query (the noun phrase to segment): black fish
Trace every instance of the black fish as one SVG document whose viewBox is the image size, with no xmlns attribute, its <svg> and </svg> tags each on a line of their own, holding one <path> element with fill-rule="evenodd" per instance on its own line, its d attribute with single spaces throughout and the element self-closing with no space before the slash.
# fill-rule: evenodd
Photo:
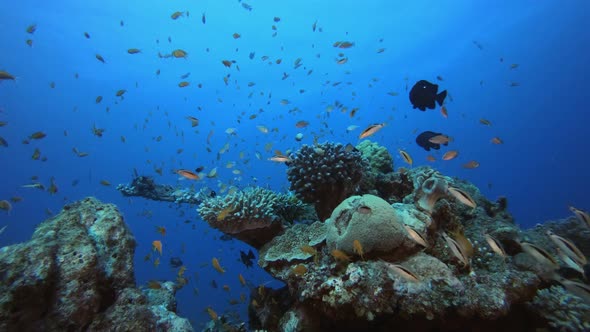
<svg viewBox="0 0 590 332">
<path fill-rule="evenodd" d="M 417 108 L 424 112 L 426 108 L 433 109 L 436 107 L 435 100 L 441 107 L 447 95 L 447 91 L 445 90 L 437 94 L 438 90 L 438 85 L 429 82 L 425 80 L 420 80 L 413 86 L 410 92 L 409 97 L 414 109 Z"/>
<path fill-rule="evenodd" d="M 178 268 L 183 265 L 183 264 L 182 260 L 178 257 L 173 257 L 171 258 L 170 259 L 170 266 L 174 268 Z"/>
<path fill-rule="evenodd" d="M 441 149 L 440 148 L 440 144 L 436 144 L 429 141 L 431 138 L 442 134 L 429 131 L 425 131 L 418 135 L 416 139 L 416 143 L 427 151 L 430 151 L 431 148 L 437 150 Z M 448 146 L 448 142 L 443 145 Z"/>
<path fill-rule="evenodd" d="M 253 266 L 252 260 L 255 259 L 254 253 L 250 249 L 247 255 L 244 251 L 240 250 L 240 259 L 244 265 L 248 268 Z"/>
</svg>

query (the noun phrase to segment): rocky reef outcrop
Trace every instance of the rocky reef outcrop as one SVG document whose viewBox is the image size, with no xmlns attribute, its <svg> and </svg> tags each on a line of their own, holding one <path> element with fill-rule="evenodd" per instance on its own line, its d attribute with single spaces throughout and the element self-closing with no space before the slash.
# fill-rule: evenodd
<svg viewBox="0 0 590 332">
<path fill-rule="evenodd" d="M 276 204 L 273 199 L 249 197 L 244 205 L 237 204 L 233 194 L 204 201 L 199 212 L 212 226 L 232 235 L 239 234 L 235 230 L 263 217 L 262 227 L 252 227 L 247 238 L 237 237 L 259 249 L 259 265 L 274 277 L 285 282 L 285 288 L 270 289 L 262 285 L 252 291 L 249 306 L 250 328 L 272 331 L 346 331 L 408 329 L 415 331 L 498 330 L 536 331 L 541 328 L 568 331 L 584 331 L 589 329 L 590 305 L 590 286 L 587 279 L 590 269 L 586 256 L 590 255 L 590 216 L 582 210 L 570 208 L 576 217 L 542 224 L 528 230 L 520 229 L 507 210 L 508 202 L 504 196 L 490 202 L 472 183 L 444 175 L 430 167 L 400 168 L 393 172 L 392 158 L 384 148 L 374 143 L 364 142 L 357 146 L 329 143 L 304 146 L 289 158 L 287 174 L 293 192 L 303 201 L 314 205 L 317 214 L 315 220 L 307 208 L 289 209 L 289 222 L 276 222 L 277 216 L 285 213 L 285 204 Z M 260 188 L 252 191 L 265 198 L 273 195 Z M 269 234 L 267 225 L 282 226 Z"/>
<path fill-rule="evenodd" d="M 545 229 L 524 231 L 517 226 L 508 212 L 505 197 L 492 202 L 483 197 L 476 187 L 464 181 L 447 177 L 427 166 L 397 172 L 393 177 L 404 190 L 382 198 L 371 195 L 352 196 L 342 202 L 325 222 L 292 226 L 260 249 L 259 265 L 275 277 L 285 282 L 293 300 L 288 309 L 272 307 L 277 299 L 265 299 L 258 294 L 251 313 L 274 311 L 281 319 L 261 324 L 259 320 L 254 327 L 272 330 L 306 331 L 339 330 L 343 331 L 366 330 L 386 330 L 392 327 L 413 329 L 418 331 L 468 329 L 484 330 L 514 329 L 530 331 L 549 326 L 573 331 L 587 328 L 588 304 L 584 291 L 584 276 L 563 266 L 558 270 L 541 264 L 535 252 L 523 250 L 525 239 L 545 249 L 557 260 L 557 250 L 547 237 Z M 580 229 L 587 226 L 572 217 L 569 226 L 547 224 L 554 232 L 570 238 L 575 243 L 588 238 Z M 565 232 L 562 227 L 578 230 L 576 235 Z M 559 277 L 564 285 L 574 285 L 565 289 L 558 283 Z M 587 255 L 586 244 L 580 244 L 581 250 Z"/>
<path fill-rule="evenodd" d="M 77 331 L 81 330 L 98 331 L 111 330 L 132 331 L 193 331 L 188 321 L 174 314 L 175 305 L 168 305 L 135 287 L 133 259 L 136 244 L 134 238 L 114 204 L 104 204 L 93 198 L 88 198 L 65 206 L 59 214 L 40 224 L 28 242 L 0 248 L 0 331 Z M 162 291 L 169 293 L 168 302 L 174 299 L 175 287 L 169 287 Z"/>
</svg>

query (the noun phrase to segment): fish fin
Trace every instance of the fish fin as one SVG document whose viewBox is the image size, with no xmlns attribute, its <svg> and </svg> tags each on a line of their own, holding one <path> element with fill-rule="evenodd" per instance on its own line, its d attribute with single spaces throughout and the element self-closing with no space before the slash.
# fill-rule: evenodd
<svg viewBox="0 0 590 332">
<path fill-rule="evenodd" d="M 445 90 L 441 92 L 436 96 L 436 100 L 440 106 L 442 106 L 447 95 L 447 90 Z"/>
</svg>

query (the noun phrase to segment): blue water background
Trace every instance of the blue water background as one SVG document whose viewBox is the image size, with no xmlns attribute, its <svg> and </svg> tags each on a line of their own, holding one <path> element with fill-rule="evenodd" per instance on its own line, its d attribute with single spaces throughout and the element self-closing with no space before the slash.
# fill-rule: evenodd
<svg viewBox="0 0 590 332">
<path fill-rule="evenodd" d="M 17 80 L 0 82 L 0 121 L 9 122 L 0 132 L 10 146 L 0 149 L 0 200 L 16 196 L 25 198 L 8 213 L 0 210 L 0 226 L 9 225 L 0 238 L 0 246 L 28 240 L 37 224 L 69 202 L 90 196 L 118 205 L 138 242 L 135 263 L 138 284 L 154 279 L 174 279 L 178 271 L 167 264 L 171 256 L 181 256 L 191 282 L 178 293 L 180 315 L 190 318 L 197 330 L 208 318 L 205 308 L 210 306 L 219 313 L 235 311 L 246 320 L 246 304 L 230 306 L 227 301 L 249 293 L 248 287 L 239 286 L 238 272 L 252 284 L 281 285 L 259 268 L 247 269 L 238 261 L 239 251 L 249 247 L 236 241 L 219 241 L 220 233 L 199 219 L 196 208 L 121 196 L 114 186 L 131 180 L 134 168 L 164 184 L 218 188 L 218 182 L 244 187 L 255 184 L 281 190 L 288 188 L 284 166 L 267 161 L 275 149 L 283 151 L 312 143 L 314 139 L 357 144 L 360 131 L 370 124 L 386 122 L 386 127 L 369 139 L 386 146 L 394 156 L 396 168 L 404 165 L 396 150 L 403 149 L 412 155 L 415 165 L 430 164 L 446 175 L 469 179 L 491 200 L 505 195 L 517 223 L 524 227 L 570 215 L 569 204 L 588 210 L 588 79 L 590 72 L 589 5 L 587 1 L 437 1 L 250 1 L 253 11 L 246 10 L 239 1 L 64 1 L 52 2 L 24 0 L 0 3 L 0 68 L 17 76 Z M 419 79 L 426 79 L 449 91 L 447 120 L 437 110 L 422 112 L 412 109 L 407 91 Z M 426 162 L 427 153 L 414 143 L 415 136 L 423 130 L 441 131 L 455 138 L 449 147 L 433 153 L 438 162 Z M 220 177 L 196 182 L 180 181 L 173 171 L 180 168 L 194 169 L 202 164 L 207 170 L 218 167 Z M 52 175 L 60 190 L 56 195 L 23 187 L 34 174 L 47 186 Z M 327 116 L 326 107 L 337 101 L 359 110 L 354 118 L 335 110 Z M 164 250 L 159 268 L 153 267 L 152 240 L 163 240 Z M 176 48 L 188 51 L 188 59 L 158 58 L 157 53 L 168 54 Z M 47 138 L 24 145 L 21 141 L 35 131 L 45 131 Z M 442 163 L 439 159 L 448 148 L 460 151 L 458 159 Z M 227 271 L 222 276 L 210 267 L 211 258 L 216 256 Z M 352 41 L 355 47 L 344 50 L 332 47 L 335 41 Z M 189 72 L 190 87 L 179 89 L 180 76 Z M 474 159 L 482 165 L 476 169 L 463 169 L 461 164 Z M 39 148 L 47 162 L 31 160 L 34 149 Z M 239 177 L 226 168 L 228 160 L 244 173 Z M 192 129 L 185 116 L 199 117 L 200 125 Z M 189 11 L 190 15 L 173 20 L 169 16 L 176 11 Z M 278 128 L 278 132 L 260 133 L 256 125 Z M 300 130 L 293 125 L 300 120 L 310 121 L 310 126 Z M 92 126 L 106 129 L 102 138 L 93 135 Z M 217 152 L 229 141 L 230 149 L 217 160 Z M 492 145 L 489 140 L 496 135 L 504 140 L 504 145 Z M 78 158 L 71 148 L 90 153 L 88 157 Z M 338 53 L 343 53 L 349 62 L 337 65 Z M 237 129 L 237 135 L 231 137 L 224 132 L 229 126 Z M 168 235 L 160 236 L 155 226 L 166 226 Z M 24 31 L 32 23 L 38 28 L 31 36 Z M 237 61 L 230 69 L 221 64 L 224 59 Z M 361 127 L 349 134 L 344 130 L 352 123 Z M 306 136 L 300 144 L 293 139 L 299 131 Z M 128 90 L 122 99 L 114 95 L 119 88 Z M 127 54 L 129 47 L 142 49 L 140 54 Z M 491 127 L 478 123 L 481 117 L 491 121 Z M 302 67 L 293 69 L 295 59 L 301 58 Z M 103 55 L 106 65 L 96 60 L 96 53 Z M 109 180 L 112 186 L 101 186 L 100 180 Z M 100 94 L 105 99 L 98 105 L 94 100 Z M 155 167 L 163 167 L 162 177 L 155 172 Z M 225 283 L 232 288 L 228 293 L 221 288 Z M 262 161 L 255 158 L 255 151 L 262 153 Z M 272 25 L 277 25 L 277 36 L 273 37 Z M 211 288 L 211 280 L 216 280 L 219 288 Z M 268 153 L 263 145 L 274 142 Z M 212 129 L 211 145 L 205 142 Z M 227 86 L 222 78 L 230 73 Z M 24 42 L 33 39 L 32 48 Z M 151 252 L 151 261 L 143 260 Z"/>
</svg>

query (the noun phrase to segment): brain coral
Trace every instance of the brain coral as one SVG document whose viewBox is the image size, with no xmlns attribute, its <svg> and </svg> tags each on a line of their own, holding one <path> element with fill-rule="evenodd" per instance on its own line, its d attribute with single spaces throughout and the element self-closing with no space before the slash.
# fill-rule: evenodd
<svg viewBox="0 0 590 332">
<path fill-rule="evenodd" d="M 269 241 L 281 231 L 283 221 L 291 222 L 293 217 L 297 215 L 297 211 L 302 211 L 303 205 L 300 201 L 289 195 L 277 194 L 267 189 L 256 187 L 234 192 L 225 196 L 218 196 L 205 199 L 198 208 L 201 218 L 206 221 L 213 227 L 225 233 L 230 234 L 243 241 L 257 248 Z"/>
<path fill-rule="evenodd" d="M 341 203 L 334 211 L 331 216 L 326 222 L 327 236 L 326 238 L 328 247 L 332 249 L 338 249 L 353 254 L 353 241 L 358 240 L 362 246 L 365 255 L 374 251 L 388 252 L 403 245 L 406 238 L 408 236 L 402 221 L 397 216 L 393 208 L 385 201 L 377 196 L 367 195 L 350 197 Z"/>
<path fill-rule="evenodd" d="M 290 155 L 291 161 L 286 163 L 288 167 L 287 173 L 292 189 L 302 201 L 314 204 L 319 218 L 323 220 L 328 218 L 336 206 L 354 192 L 363 175 L 363 170 L 367 165 L 359 150 L 350 145 L 345 146 L 328 142 L 312 146 L 304 145 L 295 153 Z"/>
</svg>

